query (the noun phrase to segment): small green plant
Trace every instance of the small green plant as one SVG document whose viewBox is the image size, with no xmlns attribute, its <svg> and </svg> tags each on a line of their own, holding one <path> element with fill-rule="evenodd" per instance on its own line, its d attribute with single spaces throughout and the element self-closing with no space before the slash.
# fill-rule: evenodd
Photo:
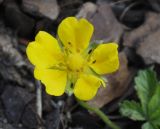
<svg viewBox="0 0 160 129">
<path fill-rule="evenodd" d="M 157 78 L 156 73 L 152 70 L 154 69 L 149 69 L 145 70 L 142 70 L 138 72 L 138 76 L 136 77 L 135 78 L 135 88 L 140 102 L 132 101 L 125 101 L 120 104 L 120 111 L 122 115 L 128 117 L 133 120 L 138 121 L 144 121 L 144 124 L 142 125 L 142 129 L 160 129 L 160 83 Z"/>
</svg>

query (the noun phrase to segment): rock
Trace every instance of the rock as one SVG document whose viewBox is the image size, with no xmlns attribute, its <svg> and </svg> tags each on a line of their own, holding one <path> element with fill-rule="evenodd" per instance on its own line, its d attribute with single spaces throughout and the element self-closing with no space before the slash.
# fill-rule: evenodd
<svg viewBox="0 0 160 129">
<path fill-rule="evenodd" d="M 53 111 L 49 113 L 46 117 L 46 124 L 45 122 L 46 129 L 58 129 L 59 128 L 60 120 L 60 112 L 58 108 L 56 109 L 57 108 L 53 109 Z"/>
<path fill-rule="evenodd" d="M 52 99 L 52 96 L 48 95 L 43 88 L 42 93 L 42 102 L 43 108 L 43 112 L 51 112 L 53 109 L 53 107 L 51 103 Z"/>
<path fill-rule="evenodd" d="M 97 0 L 97 4 L 103 4 L 107 3 L 111 6 L 113 11 L 115 15 L 118 20 L 119 21 L 127 27 L 131 28 L 135 28 L 141 25 L 142 24 L 143 24 L 145 16 L 145 12 L 149 10 L 147 10 L 148 8 L 148 4 L 146 4 L 146 1 L 142 2 L 144 1 L 138 2 L 134 2 L 131 0 L 130 0 L 126 2 L 119 2 L 116 0 Z"/>
<path fill-rule="evenodd" d="M 34 86 L 33 82 L 33 79 L 30 78 L 33 76 L 27 76 L 29 71 L 31 71 L 30 63 L 26 61 L 18 50 L 17 51 L 18 45 L 17 47 L 18 43 L 16 36 L 12 34 L 11 30 L 4 27 L 4 26 L 5 25 L 0 23 L 0 75 L 2 86 L 0 83 L 0 89 L 2 88 L 1 92 L 0 90 L 0 95 L 2 91 L 4 86 L 6 86 L 2 84 L 9 81 L 10 81 L 18 84 L 24 87 L 32 88 L 32 90 Z M 30 73 L 31 75 L 31 72 Z"/>
<path fill-rule="evenodd" d="M 17 128 L 14 128 L 11 124 L 5 123 L 7 124 L 3 123 L 2 124 L 2 128 L 1 127 L 0 125 L 0 129 L 16 129 Z"/>
<path fill-rule="evenodd" d="M 26 61 L 21 54 L 17 49 L 16 46 L 18 43 L 17 38 L 11 32 L 11 30 L 7 29 L 0 23 L 0 81 L 0 94 L 2 93 L 5 88 L 6 83 L 10 82 L 14 83 L 13 82 L 23 87 L 25 87 L 32 88 L 33 90 L 34 85 L 33 78 L 32 80 L 30 75 L 29 77 L 28 74 L 31 69 L 29 63 L 26 62 Z"/>
<path fill-rule="evenodd" d="M 160 30 L 160 15 L 158 14 L 152 13 L 148 13 L 146 16 L 146 20 L 144 24 L 140 27 L 126 34 L 124 40 L 124 45 L 128 47 L 133 48 L 137 51 L 135 52 L 142 57 L 145 63 L 145 64 L 149 64 L 158 63 L 160 64 L 160 36 L 159 38 L 160 33 L 159 28 Z"/>
<path fill-rule="evenodd" d="M 22 9 L 23 11 L 32 15 L 43 16 L 50 18 L 51 20 L 55 20 L 58 16 L 59 12 L 59 7 L 57 3 L 57 0 L 21 0 L 23 1 L 22 4 Z"/>
<path fill-rule="evenodd" d="M 0 4 L 4 3 L 3 2 L 3 0 L 0 0 Z"/>
<path fill-rule="evenodd" d="M 79 18 L 81 13 L 81 17 L 85 17 L 86 18 L 91 22 L 93 23 L 95 29 L 94 31 L 93 40 L 101 40 L 105 42 L 119 42 L 119 41 L 121 37 L 123 32 L 123 28 L 121 24 L 117 21 L 113 13 L 111 8 L 107 3 L 101 4 L 96 7 L 96 5 L 89 3 L 85 3 L 83 7 L 81 9 L 79 13 L 77 15 Z M 87 7 L 89 6 L 90 8 Z"/>
<path fill-rule="evenodd" d="M 90 115 L 85 112 L 76 112 L 72 114 L 72 126 L 75 127 L 80 127 L 80 129 L 82 128 L 83 129 L 102 129 L 102 128 L 98 123 L 93 116 Z"/>
<path fill-rule="evenodd" d="M 8 63 L 9 65 L 9 63 L 13 65 L 14 64 L 16 66 L 21 67 L 19 66 L 23 66 L 25 65 L 25 61 L 23 59 L 22 55 L 15 49 L 14 45 L 17 44 L 18 41 L 17 41 L 16 37 L 12 34 L 10 33 L 12 33 L 11 30 L 10 30 L 6 28 L 5 28 L 3 24 L 0 24 L 0 46 L 1 54 L 3 51 L 3 55 L 5 53 L 9 54 L 7 55 L 11 57 L 8 58 L 14 62 L 7 61 L 9 62 L 6 61 L 6 65 Z M 3 58 L 2 56 L 1 58 Z"/>
<path fill-rule="evenodd" d="M 91 15 L 92 15 L 96 12 L 97 8 L 97 5 L 91 2 L 86 2 L 86 4 L 85 2 L 76 16 L 78 18 L 82 18 L 80 17 L 86 18 Z"/>
<path fill-rule="evenodd" d="M 59 24 L 59 22 L 60 22 L 65 18 L 71 16 L 75 16 L 78 12 L 80 8 L 83 4 L 84 3 L 83 0 L 59 0 L 57 1 L 60 7 L 60 13 L 57 20 Z"/>
<path fill-rule="evenodd" d="M 131 81 L 133 78 L 134 72 L 128 69 L 127 63 L 128 63 L 126 56 L 124 52 L 121 52 L 119 55 L 120 63 L 120 67 L 118 71 L 113 74 L 109 75 L 106 76 L 108 81 L 107 86 L 105 88 L 103 87 L 100 88 L 95 98 L 87 103 L 91 104 L 90 105 L 97 107 L 102 107 L 106 104 L 117 98 L 121 96 L 127 88 L 131 82 Z"/>
<path fill-rule="evenodd" d="M 2 94 L 5 88 L 5 84 L 4 81 L 0 81 L 0 95 Z M 4 79 L 1 77 L 0 77 L 0 80 Z"/>
<path fill-rule="evenodd" d="M 35 33 L 37 33 L 41 30 L 48 32 L 51 34 L 56 35 L 57 29 L 57 25 L 58 27 L 57 23 L 56 23 L 49 19 L 41 19 L 43 20 L 39 20 L 36 24 L 35 31 Z"/>
<path fill-rule="evenodd" d="M 10 3 L 6 3 L 5 6 L 5 20 L 8 26 L 12 27 L 18 34 L 19 36 L 26 37 L 30 37 L 32 36 L 34 32 L 33 31 L 35 24 L 35 23 L 34 19 L 28 16 L 23 13 L 22 13 L 17 4 L 13 2 L 8 2 Z"/>
<path fill-rule="evenodd" d="M 145 66 L 145 64 L 142 58 L 143 57 L 141 57 L 136 53 L 135 49 L 129 48 L 130 47 L 125 47 L 123 50 L 126 54 L 129 64 L 129 66 L 140 69 L 143 69 Z"/>
<path fill-rule="evenodd" d="M 132 47 L 134 48 L 138 47 L 138 46 L 140 42 L 154 31 L 156 31 L 160 25 L 160 19 L 159 14 L 153 13 L 148 13 L 146 16 L 146 20 L 144 24 L 136 29 L 132 30 L 134 31 L 126 32 L 124 39 L 124 45 L 128 47 Z"/>
<path fill-rule="evenodd" d="M 148 0 L 150 4 L 154 10 L 160 12 L 160 0 Z"/>
<path fill-rule="evenodd" d="M 25 89 L 18 87 L 14 86 L 16 87 L 10 86 L 6 86 L 6 88 L 1 97 L 3 105 L 4 105 L 5 109 L 5 114 L 9 122 L 11 122 L 18 123 L 20 120 L 22 114 L 26 105 L 27 104 L 33 99 L 34 95 L 30 93 L 28 93 Z"/>
<path fill-rule="evenodd" d="M 35 107 L 37 106 L 33 105 L 35 106 L 31 105 L 27 105 L 29 106 L 26 106 L 24 112 L 23 112 L 21 120 L 23 125 L 27 128 L 32 129 L 37 129 L 39 124 L 41 121 L 39 117 L 36 112 L 36 108 Z"/>
<path fill-rule="evenodd" d="M 160 30 L 157 31 L 149 35 L 142 41 L 142 44 L 141 42 L 137 50 L 137 54 L 139 54 L 144 60 L 146 64 L 151 64 L 156 63 L 160 64 Z"/>
<path fill-rule="evenodd" d="M 0 100 L 0 120 L 1 122 L 4 118 L 5 120 L 3 107 L 2 105 L 2 102 Z"/>
<path fill-rule="evenodd" d="M 15 66 L 19 67 L 19 68 L 25 65 L 25 63 L 21 55 L 13 46 L 12 42 L 15 41 L 16 41 L 14 37 L 12 39 L 10 36 L 5 30 L 5 28 L 1 28 L 0 31 L 0 74 L 3 78 L 4 79 L 8 81 L 9 80 L 15 81 L 15 80 L 20 84 L 22 85 L 23 84 L 22 79 L 20 74 L 19 76 L 19 74 L 14 67 Z"/>
</svg>

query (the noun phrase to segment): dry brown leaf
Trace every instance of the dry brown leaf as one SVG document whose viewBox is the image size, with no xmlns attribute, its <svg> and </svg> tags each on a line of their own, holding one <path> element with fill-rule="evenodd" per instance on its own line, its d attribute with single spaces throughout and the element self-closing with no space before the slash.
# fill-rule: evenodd
<svg viewBox="0 0 160 129">
<path fill-rule="evenodd" d="M 77 15 L 78 18 L 82 17 L 88 19 L 94 26 L 94 31 L 93 40 L 101 40 L 105 42 L 111 42 L 109 41 L 119 42 L 120 39 L 123 33 L 123 26 L 119 23 L 115 17 L 109 4 L 105 2 L 106 3 L 100 4 L 98 6 L 90 2 L 86 2 L 88 3 L 85 3 Z"/>
<path fill-rule="evenodd" d="M 125 35 L 124 42 L 124 46 L 130 47 L 135 49 L 137 54 L 141 56 L 145 63 L 146 64 L 151 64 L 156 63 L 160 64 L 160 30 L 159 32 L 160 24 L 160 15 L 155 13 L 148 13 L 146 16 L 146 20 L 144 24 L 138 28 L 132 31 Z"/>
</svg>

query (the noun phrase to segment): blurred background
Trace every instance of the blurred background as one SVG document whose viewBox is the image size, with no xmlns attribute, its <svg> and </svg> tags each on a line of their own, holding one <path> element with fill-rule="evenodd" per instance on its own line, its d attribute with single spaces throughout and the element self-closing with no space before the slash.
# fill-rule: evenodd
<svg viewBox="0 0 160 129">
<path fill-rule="evenodd" d="M 109 115 L 109 118 L 118 124 L 124 129 L 141 129 L 141 123 L 133 121 L 123 117 L 119 113 L 118 103 L 125 99 L 132 99 L 137 100 L 136 93 L 135 93 L 133 80 L 138 70 L 143 69 L 149 66 L 154 66 L 157 73 L 160 75 L 160 0 L 79 0 L 0 0 L 0 129 L 110 129 L 96 116 L 88 112 L 79 106 L 75 100 L 74 96 L 69 97 L 66 95 L 59 97 L 49 96 L 44 91 L 44 87 L 37 81 L 33 78 L 33 67 L 28 60 L 25 52 L 28 42 L 33 40 L 38 31 L 43 30 L 48 32 L 55 36 L 56 36 L 58 24 L 66 17 L 71 16 L 75 16 L 79 18 L 85 18 L 94 24 L 95 30 L 92 41 L 98 40 L 98 42 L 117 42 L 119 46 L 120 69 L 115 73 L 111 75 L 107 75 L 108 81 L 108 88 L 100 88 L 100 89 L 96 97 L 88 103 L 94 106 L 100 107 L 105 113 Z"/>
</svg>

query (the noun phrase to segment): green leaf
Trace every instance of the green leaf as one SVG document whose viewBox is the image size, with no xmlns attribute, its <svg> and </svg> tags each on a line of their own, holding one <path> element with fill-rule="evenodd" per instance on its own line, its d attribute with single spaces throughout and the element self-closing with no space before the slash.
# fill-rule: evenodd
<svg viewBox="0 0 160 129">
<path fill-rule="evenodd" d="M 152 123 L 147 122 L 142 125 L 142 129 L 159 129 L 155 127 L 151 124 Z"/>
<path fill-rule="evenodd" d="M 134 120 L 145 120 L 146 122 L 147 123 L 143 124 L 142 129 L 160 129 L 160 82 L 158 82 L 156 75 L 156 74 L 152 69 L 148 69 L 146 70 L 142 70 L 138 72 L 138 75 L 135 79 L 135 87 L 136 91 L 141 103 L 140 104 L 133 101 L 126 101 L 121 104 L 120 111 L 122 114 L 123 115 L 129 117 Z"/>
<path fill-rule="evenodd" d="M 145 114 L 147 114 L 148 103 L 153 95 L 155 91 L 158 81 L 156 75 L 156 73 L 151 69 L 146 69 L 148 70 L 143 70 L 139 71 L 138 75 L 135 79 L 135 84 L 136 84 L 135 88 L 137 92 L 139 98 L 141 102 L 142 107 Z"/>
<path fill-rule="evenodd" d="M 120 105 L 120 111 L 122 115 L 130 118 L 133 120 L 141 120 L 142 121 L 146 119 L 144 118 L 142 110 L 139 103 L 137 103 L 134 101 L 125 101 L 121 104 Z"/>
<path fill-rule="evenodd" d="M 151 122 L 156 126 L 160 127 L 160 118 L 159 115 L 156 119 L 152 119 Z M 159 128 L 158 127 L 158 129 L 159 129 Z"/>
<path fill-rule="evenodd" d="M 159 125 L 160 127 L 160 84 L 158 85 L 157 86 L 155 93 L 151 99 L 148 105 L 149 119 L 154 123 L 152 124 Z"/>
</svg>

